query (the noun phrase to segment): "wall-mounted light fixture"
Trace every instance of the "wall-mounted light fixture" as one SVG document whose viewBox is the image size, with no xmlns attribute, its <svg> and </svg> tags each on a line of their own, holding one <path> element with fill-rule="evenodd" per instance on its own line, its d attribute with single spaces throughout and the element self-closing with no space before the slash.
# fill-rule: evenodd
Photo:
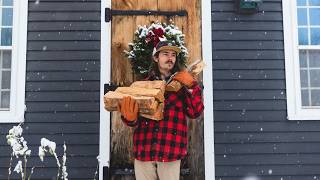
<svg viewBox="0 0 320 180">
<path fill-rule="evenodd" d="M 235 0 L 235 8 L 236 12 L 243 14 L 250 14 L 257 13 L 259 9 L 259 6 L 262 2 L 262 0 Z"/>
</svg>

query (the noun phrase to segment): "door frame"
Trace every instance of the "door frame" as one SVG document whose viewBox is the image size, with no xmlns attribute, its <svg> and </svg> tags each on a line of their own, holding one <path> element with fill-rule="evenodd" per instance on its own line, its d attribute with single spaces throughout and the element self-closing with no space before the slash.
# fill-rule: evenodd
<svg viewBox="0 0 320 180">
<path fill-rule="evenodd" d="M 204 91 L 203 89 L 204 99 L 204 142 L 205 176 L 205 180 L 214 180 L 215 178 L 214 144 L 214 127 L 213 104 L 213 87 L 212 64 L 212 37 L 211 31 L 212 27 L 211 20 L 211 1 L 205 0 L 201 0 L 201 22 L 202 32 L 201 36 L 202 42 L 202 53 L 203 59 L 206 63 L 206 67 L 203 72 L 203 77 L 208 77 L 203 79 Z M 101 0 L 101 36 L 100 63 L 101 67 L 100 82 L 100 123 L 99 146 L 99 179 L 103 180 L 103 167 L 110 165 L 110 120 L 110 113 L 104 109 L 103 95 L 104 89 L 104 84 L 109 83 L 111 75 L 111 22 L 105 22 L 105 8 L 111 8 L 111 0 Z"/>
</svg>

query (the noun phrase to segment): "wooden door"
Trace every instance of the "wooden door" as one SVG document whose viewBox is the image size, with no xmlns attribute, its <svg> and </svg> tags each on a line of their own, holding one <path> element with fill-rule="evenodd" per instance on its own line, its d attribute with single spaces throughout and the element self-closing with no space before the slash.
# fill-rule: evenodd
<svg viewBox="0 0 320 180">
<path fill-rule="evenodd" d="M 129 86 L 135 79 L 129 62 L 125 57 L 123 53 L 124 50 L 128 49 L 128 43 L 132 42 L 134 33 L 138 25 L 149 25 L 153 22 L 164 22 L 168 24 L 171 20 L 186 35 L 185 37 L 186 47 L 188 48 L 189 54 L 188 62 L 191 63 L 193 61 L 202 57 L 201 52 L 201 0 L 177 0 L 173 1 L 161 0 L 112 0 L 112 10 L 142 10 L 165 11 L 170 11 L 187 10 L 187 16 L 176 16 L 172 17 L 160 16 L 143 16 L 139 15 L 115 16 L 112 17 L 112 36 L 111 73 L 111 83 L 123 86 Z M 111 154 L 110 169 L 116 169 L 129 170 L 133 168 L 133 148 L 132 137 L 133 129 L 126 126 L 122 123 L 119 112 L 112 113 L 111 130 Z M 182 164 L 182 169 L 190 169 L 190 175 L 184 177 L 184 179 L 204 179 L 204 160 L 203 137 L 203 120 L 189 120 L 189 144 L 188 155 Z M 114 179 L 120 179 L 118 177 Z"/>
</svg>

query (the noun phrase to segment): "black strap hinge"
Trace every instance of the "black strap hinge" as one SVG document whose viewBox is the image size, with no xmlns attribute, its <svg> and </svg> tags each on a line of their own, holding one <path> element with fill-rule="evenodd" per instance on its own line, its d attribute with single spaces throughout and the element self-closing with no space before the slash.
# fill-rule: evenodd
<svg viewBox="0 0 320 180">
<path fill-rule="evenodd" d="M 118 87 L 120 86 L 110 83 L 106 83 L 108 84 L 104 84 L 104 94 L 105 94 L 110 91 L 115 91 L 117 88 Z"/>
<path fill-rule="evenodd" d="M 146 16 L 150 15 L 159 16 L 165 16 L 169 17 L 176 16 L 187 16 L 187 14 L 188 14 L 186 10 L 174 11 L 163 11 L 145 10 L 113 10 L 110 8 L 105 8 L 105 22 L 109 22 L 112 20 L 112 16 L 116 15 L 119 16 L 131 16 L 129 15 L 136 16 Z"/>
<path fill-rule="evenodd" d="M 110 176 L 109 167 L 108 166 L 104 166 L 103 169 L 103 180 L 110 180 Z"/>
</svg>

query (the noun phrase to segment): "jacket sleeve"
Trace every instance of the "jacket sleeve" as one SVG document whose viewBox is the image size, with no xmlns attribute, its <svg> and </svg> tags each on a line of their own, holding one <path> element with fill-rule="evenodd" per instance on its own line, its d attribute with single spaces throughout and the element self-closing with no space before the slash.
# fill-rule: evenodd
<svg viewBox="0 0 320 180">
<path fill-rule="evenodd" d="M 127 120 L 125 117 L 121 116 L 122 121 L 128 126 L 130 127 L 134 127 L 137 126 L 138 122 L 138 120 L 132 121 Z"/>
<path fill-rule="evenodd" d="M 193 118 L 193 119 L 199 117 L 202 113 L 204 109 L 203 99 L 202 94 L 202 88 L 197 84 L 199 83 L 195 83 L 195 84 L 192 88 L 191 87 L 192 91 L 191 93 L 187 88 L 185 88 L 186 100 L 186 104 L 185 113 L 186 113 L 188 117 Z"/>
</svg>

